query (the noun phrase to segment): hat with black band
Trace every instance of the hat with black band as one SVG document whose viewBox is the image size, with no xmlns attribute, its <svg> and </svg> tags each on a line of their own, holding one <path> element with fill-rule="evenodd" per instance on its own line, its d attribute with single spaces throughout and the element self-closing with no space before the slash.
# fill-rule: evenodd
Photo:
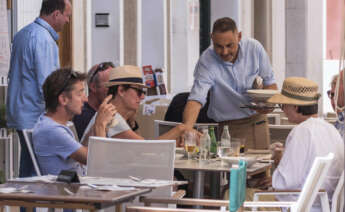
<svg viewBox="0 0 345 212">
<path fill-rule="evenodd" d="M 140 68 L 136 66 L 128 65 L 123 65 L 125 66 L 121 66 L 111 69 L 109 75 L 109 80 L 105 85 L 106 87 L 110 87 L 116 85 L 123 85 L 127 84 L 132 85 L 138 85 L 142 87 L 148 87 L 144 84 L 142 72 Z"/>
<path fill-rule="evenodd" d="M 311 105 L 318 104 L 318 100 L 321 96 L 318 92 L 318 86 L 315 82 L 305 78 L 299 77 L 289 77 L 284 80 L 283 87 L 281 93 L 273 96 L 269 99 L 266 101 L 269 103 L 281 104 L 296 105 Z"/>
</svg>

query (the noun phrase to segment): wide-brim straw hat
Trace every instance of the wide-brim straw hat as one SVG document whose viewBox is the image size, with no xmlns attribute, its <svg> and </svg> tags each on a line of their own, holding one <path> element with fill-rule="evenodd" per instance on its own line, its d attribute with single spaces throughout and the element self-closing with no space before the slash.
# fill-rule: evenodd
<svg viewBox="0 0 345 212">
<path fill-rule="evenodd" d="M 302 106 L 307 105 L 311 105 L 318 104 L 318 100 L 321 96 L 318 92 L 318 85 L 314 82 L 305 78 L 299 77 L 291 77 L 285 79 L 283 85 L 281 93 L 273 96 L 266 101 L 269 103 L 279 104 L 298 105 Z"/>
<path fill-rule="evenodd" d="M 127 84 L 134 85 L 138 85 L 142 87 L 148 87 L 144 84 L 142 72 L 140 68 L 136 66 L 128 65 L 123 65 L 125 66 L 121 66 L 114 68 L 111 69 L 109 75 L 109 80 L 105 85 L 106 87 L 110 87 L 116 85 L 123 85 Z"/>
</svg>

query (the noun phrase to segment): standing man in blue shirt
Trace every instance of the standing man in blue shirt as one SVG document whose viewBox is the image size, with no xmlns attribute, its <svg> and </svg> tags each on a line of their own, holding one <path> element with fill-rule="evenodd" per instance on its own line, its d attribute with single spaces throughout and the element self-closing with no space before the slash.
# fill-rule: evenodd
<svg viewBox="0 0 345 212">
<path fill-rule="evenodd" d="M 8 76 L 9 80 L 7 100 L 7 123 L 8 127 L 17 129 L 21 145 L 21 155 L 19 175 L 21 177 L 31 176 L 35 173 L 33 167 L 24 139 L 22 132 L 23 129 L 32 129 L 38 118 L 44 111 L 45 106 L 42 89 L 43 82 L 49 74 L 60 67 L 59 60 L 59 52 L 57 43 L 58 37 L 57 33 L 61 31 L 66 23 L 68 23 L 72 13 L 72 7 L 69 0 L 44 0 L 41 7 L 40 16 L 32 23 L 23 28 L 15 35 L 12 46 L 10 68 Z"/>
<path fill-rule="evenodd" d="M 246 95 L 246 91 L 253 88 L 254 81 L 259 75 L 263 80 L 263 89 L 277 89 L 269 59 L 262 45 L 257 41 L 253 39 L 241 39 L 241 32 L 238 32 L 235 22 L 230 18 L 225 17 L 217 20 L 213 26 L 211 38 L 214 44 L 204 51 L 199 60 L 196 66 L 194 74 L 194 83 L 185 108 L 183 116 L 184 122 L 190 130 L 197 119 L 201 107 L 205 105 L 208 91 L 210 90 L 210 105 L 207 113 L 208 117 L 220 123 L 221 130 L 224 125 L 229 125 L 231 137 L 246 138 L 246 148 L 267 149 L 269 145 L 269 134 L 267 124 L 267 119 L 264 114 L 270 112 L 266 110 L 259 110 L 255 111 L 239 107 L 248 104 L 250 100 Z"/>
</svg>

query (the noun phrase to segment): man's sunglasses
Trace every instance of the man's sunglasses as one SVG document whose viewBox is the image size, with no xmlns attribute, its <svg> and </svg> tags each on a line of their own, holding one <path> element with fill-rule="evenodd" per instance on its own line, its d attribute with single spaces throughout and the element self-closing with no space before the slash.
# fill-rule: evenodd
<svg viewBox="0 0 345 212">
<path fill-rule="evenodd" d="M 71 79 L 74 78 L 76 79 L 77 77 L 77 73 L 73 71 L 71 71 L 69 75 L 68 76 L 68 77 L 65 81 L 64 85 L 63 86 L 59 91 L 57 95 L 58 96 L 63 92 L 64 92 L 68 85 Z"/>
<path fill-rule="evenodd" d="M 333 91 L 332 93 L 330 89 L 329 91 L 328 89 L 327 94 L 330 99 L 334 98 L 335 94 Z"/>
<path fill-rule="evenodd" d="M 115 67 L 113 63 L 111 62 L 102 62 L 104 63 L 100 63 L 97 68 L 93 73 L 90 78 L 90 81 L 88 82 L 93 82 L 94 77 L 96 76 L 98 72 L 101 72 L 106 70 L 110 67 L 113 68 Z"/>
<path fill-rule="evenodd" d="M 132 87 L 131 86 L 128 88 L 131 88 L 135 90 L 139 98 L 144 94 L 145 96 L 146 94 L 146 90 L 145 92 L 142 88 Z"/>
</svg>

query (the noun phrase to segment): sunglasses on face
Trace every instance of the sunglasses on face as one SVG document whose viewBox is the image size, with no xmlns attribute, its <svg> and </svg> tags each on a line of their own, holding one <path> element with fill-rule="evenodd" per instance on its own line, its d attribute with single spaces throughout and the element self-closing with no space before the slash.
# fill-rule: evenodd
<svg viewBox="0 0 345 212">
<path fill-rule="evenodd" d="M 334 98 L 335 94 L 335 93 L 330 90 L 329 91 L 328 89 L 327 94 L 330 99 Z"/>
<path fill-rule="evenodd" d="M 64 92 L 68 85 L 71 79 L 74 78 L 76 79 L 77 77 L 77 73 L 73 71 L 71 71 L 70 74 L 69 74 L 67 79 L 66 79 L 64 84 L 60 91 L 59 91 L 57 96 L 58 96 L 63 92 Z"/>
<path fill-rule="evenodd" d="M 93 80 L 99 71 L 100 72 L 104 71 L 111 67 L 112 68 L 114 68 L 115 67 L 113 63 L 111 62 L 102 62 L 104 63 L 100 63 L 97 68 L 93 73 L 91 77 L 90 78 L 90 82 L 93 82 Z"/>
<path fill-rule="evenodd" d="M 139 98 L 144 94 L 145 96 L 146 92 L 141 88 L 133 87 L 130 86 L 129 88 L 131 88 L 135 90 Z"/>
</svg>

